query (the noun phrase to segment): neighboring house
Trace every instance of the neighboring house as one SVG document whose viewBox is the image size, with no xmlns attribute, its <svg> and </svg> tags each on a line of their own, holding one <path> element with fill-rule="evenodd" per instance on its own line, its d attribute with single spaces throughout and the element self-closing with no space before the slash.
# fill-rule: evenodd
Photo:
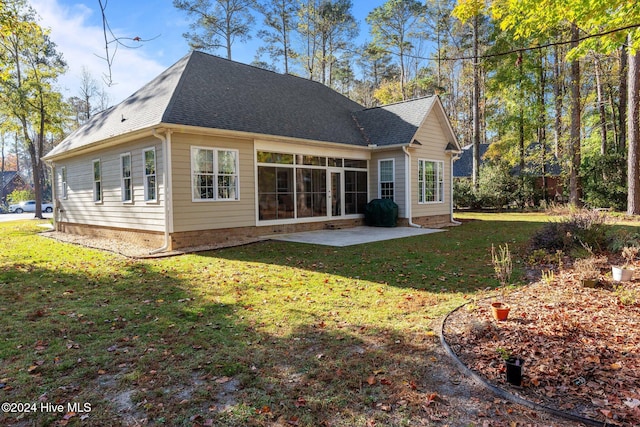
<svg viewBox="0 0 640 427">
<path fill-rule="evenodd" d="M 124 101 L 94 117 L 59 144 L 45 158 L 54 172 L 55 226 L 58 231 L 133 239 L 159 251 L 230 241 L 237 238 L 303 230 L 361 225 L 365 203 L 376 198 L 392 198 L 399 206 L 400 225 L 415 224 L 441 227 L 452 223 L 452 161 L 460 148 L 438 97 L 428 97 L 369 110 L 315 81 L 276 73 L 193 51 Z"/>
<path fill-rule="evenodd" d="M 542 192 L 547 192 L 543 196 L 557 200 L 561 200 L 563 191 L 561 171 L 557 158 L 554 155 L 546 154 L 553 158 L 547 162 L 544 175 L 539 172 L 529 172 L 525 167 L 525 173 L 535 178 L 534 187 Z M 453 169 L 453 173 L 454 179 L 467 178 L 471 178 L 473 169 L 473 145 L 471 144 L 463 147 L 458 159 L 454 164 Z M 480 167 L 486 161 L 485 156 L 490 144 L 480 144 Z M 511 169 L 511 176 L 519 176 L 521 172 L 518 164 Z M 535 167 L 529 163 L 528 170 L 540 169 L 540 166 Z M 537 144 L 529 147 L 530 151 L 539 149 Z"/>
<path fill-rule="evenodd" d="M 17 171 L 7 171 L 3 172 L 0 172 L 0 203 L 7 203 L 6 197 L 10 194 L 16 189 L 20 190 L 22 189 L 29 188 L 27 184 Z"/>
<path fill-rule="evenodd" d="M 471 178 L 473 171 L 473 144 L 470 144 L 463 147 L 462 148 L 458 158 L 455 162 L 453 168 L 453 174 L 454 178 Z M 480 156 L 480 165 L 482 165 L 485 161 L 484 157 L 489 147 L 489 144 L 480 144 L 479 148 Z"/>
</svg>

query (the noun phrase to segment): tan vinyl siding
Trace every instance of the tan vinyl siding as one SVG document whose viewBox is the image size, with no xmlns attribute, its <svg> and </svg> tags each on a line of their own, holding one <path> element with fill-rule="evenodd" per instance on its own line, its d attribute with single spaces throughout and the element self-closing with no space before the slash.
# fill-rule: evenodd
<svg viewBox="0 0 640 427">
<path fill-rule="evenodd" d="M 406 201 L 405 203 L 406 183 L 405 164 L 406 162 L 405 155 L 400 147 L 396 150 L 390 151 L 379 151 L 373 152 L 370 164 L 370 187 L 369 189 L 370 199 L 378 198 L 379 194 L 379 160 L 393 159 L 395 168 L 394 185 L 394 202 L 399 206 L 399 217 L 406 218 Z"/>
<path fill-rule="evenodd" d="M 210 229 L 219 229 L 251 226 L 255 226 L 255 177 L 253 141 L 221 137 L 175 133 L 172 136 L 172 155 L 174 232 L 180 232 Z M 197 201 L 192 201 L 191 149 L 196 147 L 238 150 L 238 160 L 239 199 L 230 201 L 217 200 Z"/>
<path fill-rule="evenodd" d="M 56 214 L 58 221 L 108 227 L 160 231 L 164 230 L 164 192 L 162 186 L 163 161 L 162 144 L 157 138 L 149 137 L 137 142 L 103 150 L 56 163 L 56 195 L 58 199 L 58 208 L 62 210 Z M 155 147 L 158 188 L 158 201 L 148 202 L 144 201 L 144 177 L 142 149 Z M 133 202 L 122 203 L 121 175 L 121 157 L 123 153 L 131 153 L 132 168 Z M 101 168 L 102 202 L 93 202 L 93 160 L 100 160 Z M 63 166 L 67 168 L 67 199 L 63 201 L 60 175 L 60 171 Z"/>
<path fill-rule="evenodd" d="M 448 142 L 443 131 L 443 125 L 439 122 L 435 109 L 428 117 L 418 131 L 414 139 L 422 144 L 411 150 L 411 178 L 412 216 L 417 217 L 449 214 L 451 211 L 451 184 L 450 186 L 451 168 L 450 155 L 444 151 Z M 418 163 L 419 159 L 437 161 L 442 161 L 444 164 L 444 195 L 443 202 L 418 203 Z"/>
</svg>

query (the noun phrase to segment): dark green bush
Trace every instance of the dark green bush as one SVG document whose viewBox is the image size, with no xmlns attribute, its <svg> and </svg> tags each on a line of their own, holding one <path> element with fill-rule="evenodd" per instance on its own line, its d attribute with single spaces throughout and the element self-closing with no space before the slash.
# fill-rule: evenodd
<svg viewBox="0 0 640 427">
<path fill-rule="evenodd" d="M 594 210 L 581 210 L 574 212 L 564 219 L 560 221 L 548 223 L 532 236 L 530 243 L 530 247 L 532 251 L 542 249 L 552 252 L 559 250 L 567 252 L 576 249 L 587 248 L 596 252 L 600 252 L 606 249 L 609 240 L 607 230 L 607 218 L 605 214 Z"/>
<path fill-rule="evenodd" d="M 612 208 L 619 211 L 625 211 L 627 202 L 627 180 L 626 176 L 627 166 L 627 161 L 625 155 L 617 153 L 601 155 L 600 154 L 585 158 L 581 166 L 581 172 L 583 187 L 583 198 L 585 203 L 589 206 L 596 208 Z"/>
<path fill-rule="evenodd" d="M 456 208 L 470 208 L 477 209 L 481 207 L 478 199 L 471 178 L 459 178 L 454 180 L 454 192 L 453 196 L 454 200 L 454 204 Z"/>
<path fill-rule="evenodd" d="M 481 167 L 479 177 L 477 194 L 479 201 L 483 207 L 500 208 L 517 201 L 516 192 L 518 187 L 517 182 L 510 174 L 510 168 L 508 164 L 504 162 L 493 162 L 486 163 Z"/>
</svg>

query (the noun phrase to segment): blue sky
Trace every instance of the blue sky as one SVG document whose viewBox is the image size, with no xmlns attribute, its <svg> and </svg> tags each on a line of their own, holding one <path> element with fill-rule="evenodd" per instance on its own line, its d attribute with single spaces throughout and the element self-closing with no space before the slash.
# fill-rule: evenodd
<svg viewBox="0 0 640 427">
<path fill-rule="evenodd" d="M 189 20 L 185 13 L 174 8 L 172 0 L 107 0 L 107 13 L 110 25 L 116 35 L 124 37 L 139 37 L 153 40 L 143 43 L 136 49 L 119 49 L 116 54 L 112 77 L 115 85 L 107 89 L 111 104 L 118 103 L 189 52 L 189 47 L 182 34 L 188 30 Z M 41 26 L 51 29 L 51 36 L 67 62 L 69 70 L 59 83 L 64 96 L 77 96 L 82 67 L 86 67 L 98 81 L 107 70 L 106 62 L 99 57 L 104 55 L 104 40 L 98 0 L 30 0 L 31 4 L 41 17 Z M 354 15 L 360 23 L 361 33 L 358 42 L 363 42 L 369 38 L 365 18 L 370 11 L 386 0 L 354 0 Z M 253 60 L 258 41 L 254 35 L 253 41 L 246 45 L 238 43 L 233 47 L 233 60 L 250 64 Z"/>
</svg>

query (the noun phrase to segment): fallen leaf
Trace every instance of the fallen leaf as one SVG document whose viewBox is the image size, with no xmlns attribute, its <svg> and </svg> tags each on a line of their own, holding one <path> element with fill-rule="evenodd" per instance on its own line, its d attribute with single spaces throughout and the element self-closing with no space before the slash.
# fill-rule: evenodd
<svg viewBox="0 0 640 427">
<path fill-rule="evenodd" d="M 369 385 L 373 385 L 377 383 L 376 382 L 375 376 L 372 375 L 367 378 L 366 381 Z"/>
</svg>

